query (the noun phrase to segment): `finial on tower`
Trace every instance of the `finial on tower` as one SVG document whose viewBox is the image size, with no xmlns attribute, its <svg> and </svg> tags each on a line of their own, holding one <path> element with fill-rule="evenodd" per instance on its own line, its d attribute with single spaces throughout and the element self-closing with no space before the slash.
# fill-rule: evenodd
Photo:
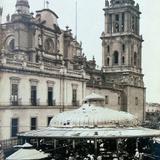
<svg viewBox="0 0 160 160">
<path fill-rule="evenodd" d="M 107 0 L 105 0 L 105 7 L 109 7 L 109 1 Z"/>
<path fill-rule="evenodd" d="M 29 9 L 30 7 L 28 1 L 29 0 L 17 0 L 16 5 L 16 11 L 20 14 L 29 14 L 30 13 Z"/>
</svg>

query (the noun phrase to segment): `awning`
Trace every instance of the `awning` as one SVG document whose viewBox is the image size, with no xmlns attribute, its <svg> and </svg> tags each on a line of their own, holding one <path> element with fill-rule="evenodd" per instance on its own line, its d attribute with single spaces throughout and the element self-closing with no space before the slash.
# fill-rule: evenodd
<svg viewBox="0 0 160 160">
<path fill-rule="evenodd" d="M 23 137 L 28 137 L 33 138 L 31 137 L 44 138 L 84 138 L 122 138 L 141 137 L 159 137 L 160 135 L 160 130 L 155 130 L 141 127 L 129 128 L 57 128 L 50 127 L 39 130 L 31 131 L 24 133 L 18 135 L 18 136 Z"/>
<path fill-rule="evenodd" d="M 8 160 L 41 160 L 49 157 L 49 154 L 47 154 L 43 152 L 37 151 L 36 149 L 27 148 L 23 149 L 20 149 L 16 152 L 12 154 L 12 155 L 5 159 Z"/>
</svg>

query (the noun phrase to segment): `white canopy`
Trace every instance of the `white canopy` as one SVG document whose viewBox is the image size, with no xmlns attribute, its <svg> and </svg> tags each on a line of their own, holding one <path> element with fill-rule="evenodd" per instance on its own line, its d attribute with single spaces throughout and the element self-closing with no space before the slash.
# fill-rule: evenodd
<svg viewBox="0 0 160 160">
<path fill-rule="evenodd" d="M 40 130 L 35 131 L 31 131 L 23 134 L 18 134 L 22 137 L 34 137 L 34 138 L 38 137 L 43 138 L 47 137 L 54 138 L 109 138 L 114 138 L 141 137 L 155 137 L 160 136 L 160 130 L 155 130 L 139 127 L 139 123 L 137 119 L 134 115 L 124 112 L 112 110 L 101 106 L 97 106 L 96 104 L 95 104 L 88 103 L 84 104 L 78 109 L 61 113 L 56 116 L 51 120 L 49 128 L 45 128 Z M 84 100 L 89 102 L 94 101 L 104 100 L 105 99 L 101 96 L 97 95 L 94 93 L 90 94 L 92 95 L 87 96 Z"/>
<path fill-rule="evenodd" d="M 54 127 L 61 128 L 59 127 L 66 128 L 77 128 L 81 127 L 84 128 L 88 127 L 90 128 L 99 127 L 97 128 L 106 127 L 104 128 L 111 127 L 133 127 L 137 126 L 139 122 L 138 121 L 136 117 L 128 113 L 119 111 L 112 110 L 108 108 L 105 108 L 100 106 L 96 106 L 93 104 L 83 104 L 81 108 L 71 111 L 64 112 L 57 115 L 52 119 L 50 123 L 50 127 Z"/>
<path fill-rule="evenodd" d="M 139 137 L 156 137 L 160 136 L 160 130 L 155 130 L 141 127 L 137 127 L 133 128 L 132 127 L 128 128 L 57 128 L 50 127 L 39 130 L 33 131 L 32 131 L 22 134 L 19 135 L 23 137 L 40 138 L 61 138 L 59 139 L 68 138 L 122 138 Z"/>
<path fill-rule="evenodd" d="M 100 95 L 93 93 L 85 97 L 83 101 L 94 100 L 104 100 L 104 97 Z"/>
<path fill-rule="evenodd" d="M 38 151 L 35 149 L 31 149 L 28 148 L 24 149 L 20 149 L 16 152 L 12 154 L 12 155 L 5 159 L 8 160 L 39 160 L 44 159 L 50 156 L 48 155 L 50 154 L 47 154 L 43 152 Z"/>
</svg>

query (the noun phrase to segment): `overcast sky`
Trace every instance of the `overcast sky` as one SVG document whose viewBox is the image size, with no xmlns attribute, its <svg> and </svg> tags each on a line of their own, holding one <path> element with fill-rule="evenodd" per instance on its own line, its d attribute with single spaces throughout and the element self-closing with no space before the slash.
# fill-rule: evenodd
<svg viewBox="0 0 160 160">
<path fill-rule="evenodd" d="M 141 33 L 144 39 L 143 48 L 143 57 L 142 61 L 143 65 L 143 69 L 145 85 L 147 88 L 147 102 L 160 102 L 160 39 L 160 0 L 134 0 L 140 4 L 140 9 L 142 13 L 141 18 Z M 92 58 L 94 54 L 98 64 L 101 66 L 102 49 L 101 48 L 101 41 L 99 38 L 101 34 L 104 29 L 104 14 L 102 9 L 104 6 L 104 0 L 78 0 L 78 40 L 82 41 L 83 45 L 83 50 L 85 54 L 86 54 L 88 58 Z M 50 3 L 49 8 L 56 12 L 59 17 L 59 24 L 61 28 L 65 28 L 66 24 L 72 29 L 75 34 L 75 0 L 49 0 Z M 15 12 L 15 7 L 16 0 L 0 0 L 0 6 L 4 7 L 3 21 L 5 21 L 5 17 L 8 13 L 11 14 Z M 29 0 L 30 6 L 30 11 L 35 12 L 35 11 L 43 8 L 44 4 L 44 0 Z"/>
</svg>

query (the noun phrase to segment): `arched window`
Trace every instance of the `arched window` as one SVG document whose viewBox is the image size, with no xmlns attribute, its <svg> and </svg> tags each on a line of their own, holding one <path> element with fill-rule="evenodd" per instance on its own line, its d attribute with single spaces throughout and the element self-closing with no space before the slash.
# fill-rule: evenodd
<svg viewBox="0 0 160 160">
<path fill-rule="evenodd" d="M 108 56 L 106 60 L 106 65 L 109 66 L 110 62 L 110 58 Z"/>
<path fill-rule="evenodd" d="M 13 39 L 11 40 L 10 41 L 8 47 L 9 50 L 12 51 L 15 49 L 15 40 Z"/>
<path fill-rule="evenodd" d="M 138 53 L 134 52 L 134 66 L 138 65 L 137 64 L 137 54 Z"/>
<path fill-rule="evenodd" d="M 119 55 L 118 51 L 115 51 L 113 55 L 113 64 L 117 65 L 118 63 L 119 65 Z"/>
</svg>

